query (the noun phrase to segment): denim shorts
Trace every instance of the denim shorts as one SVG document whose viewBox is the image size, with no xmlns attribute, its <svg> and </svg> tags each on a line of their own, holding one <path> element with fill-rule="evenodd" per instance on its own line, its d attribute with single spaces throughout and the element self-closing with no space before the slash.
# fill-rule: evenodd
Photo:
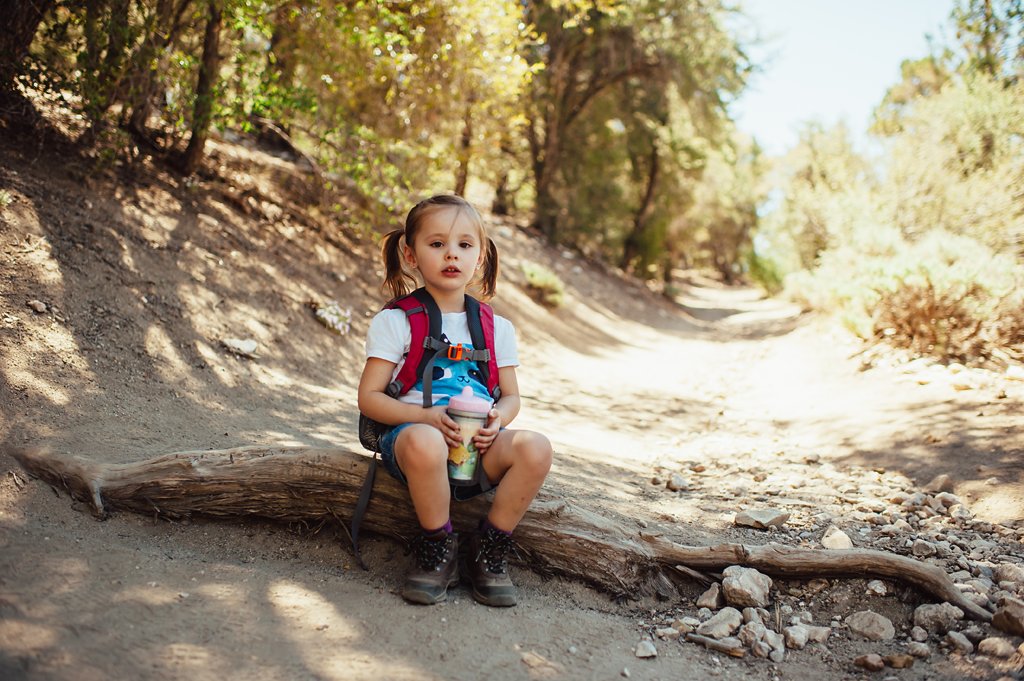
<svg viewBox="0 0 1024 681">
<path fill-rule="evenodd" d="M 408 481 L 398 465 L 394 449 L 395 443 L 398 436 L 404 429 L 413 424 L 405 423 L 388 429 L 380 438 L 381 460 L 386 471 L 404 485 L 408 486 Z M 466 501 L 485 493 L 478 484 L 470 486 L 451 486 L 452 497 L 458 501 Z M 494 484 L 490 491 L 496 488 L 498 484 Z"/>
</svg>

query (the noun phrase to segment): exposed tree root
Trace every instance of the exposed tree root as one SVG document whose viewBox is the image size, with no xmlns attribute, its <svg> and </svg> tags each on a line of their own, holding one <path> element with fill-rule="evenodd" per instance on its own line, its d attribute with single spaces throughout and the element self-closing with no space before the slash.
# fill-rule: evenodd
<svg viewBox="0 0 1024 681">
<path fill-rule="evenodd" d="M 56 454 L 44 448 L 16 448 L 10 452 L 29 473 L 69 492 L 75 498 L 88 503 L 101 518 L 111 508 L 171 519 L 198 517 L 237 520 L 252 516 L 289 522 L 347 521 L 357 500 L 370 458 L 342 449 L 258 447 L 174 453 L 130 464 L 108 464 L 77 456 Z M 621 598 L 651 595 L 670 597 L 677 593 L 664 568 L 684 566 L 690 570 L 719 571 L 731 565 L 751 566 L 768 575 L 786 578 L 817 577 L 825 575 L 876 575 L 909 582 L 941 600 L 952 603 L 976 620 L 991 621 L 990 613 L 966 600 L 940 568 L 892 554 L 864 549 L 837 551 L 731 544 L 708 547 L 683 546 L 650 534 L 640 535 L 567 501 L 542 494 L 531 506 L 514 534 L 521 558 L 535 571 L 578 579 Z M 406 538 L 418 526 L 406 489 L 387 475 L 378 475 L 362 528 L 397 538 Z M 488 500 L 479 498 L 452 506 L 452 522 L 457 530 L 470 530 L 486 512 Z"/>
</svg>

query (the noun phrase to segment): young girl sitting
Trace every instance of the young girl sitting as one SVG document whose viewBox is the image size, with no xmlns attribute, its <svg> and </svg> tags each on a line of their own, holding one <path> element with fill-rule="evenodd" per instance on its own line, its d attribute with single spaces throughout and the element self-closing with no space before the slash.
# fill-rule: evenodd
<svg viewBox="0 0 1024 681">
<path fill-rule="evenodd" d="M 413 541 L 414 562 L 403 589 L 404 599 L 429 605 L 446 600 L 447 589 L 459 582 L 458 537 L 452 530 L 449 508 L 452 497 L 447 464 L 449 447 L 461 444 L 458 424 L 446 413 L 449 398 L 468 384 L 476 396 L 490 398 L 478 372 L 452 365 L 472 363 L 438 359 L 433 371 L 433 408 L 423 407 L 423 380 L 396 399 L 385 392 L 409 352 L 411 329 L 404 310 L 387 308 L 373 319 L 366 340 L 367 359 L 357 392 L 360 413 L 390 427 L 380 439 L 383 466 L 392 476 L 407 485 L 423 533 Z M 519 365 L 514 328 L 506 319 L 494 316 L 494 341 L 501 396 L 488 413 L 487 421 L 474 438 L 484 475 L 496 487 L 491 509 L 469 541 L 468 575 L 475 599 L 489 606 L 515 606 L 517 595 L 506 570 L 511 535 L 545 480 L 552 461 L 552 446 L 542 434 L 505 429 L 521 409 L 515 367 Z M 494 296 L 498 271 L 497 252 L 476 209 L 459 196 L 440 195 L 420 202 L 409 213 L 404 230 L 395 230 L 386 237 L 383 248 L 386 271 L 385 286 L 395 300 L 409 293 L 415 278 L 403 265 L 419 272 L 425 288 L 441 311 L 443 337 L 450 345 L 472 346 L 464 300 L 469 285 L 479 285 L 484 301 Z"/>
</svg>

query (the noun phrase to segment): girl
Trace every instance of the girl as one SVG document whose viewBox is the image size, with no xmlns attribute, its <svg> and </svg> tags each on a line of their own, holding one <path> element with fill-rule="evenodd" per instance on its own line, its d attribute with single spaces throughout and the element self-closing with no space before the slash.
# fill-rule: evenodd
<svg viewBox="0 0 1024 681">
<path fill-rule="evenodd" d="M 446 390 L 444 378 L 460 367 L 445 366 L 440 359 L 434 374 L 442 373 L 433 385 L 433 408 L 423 407 L 422 380 L 397 399 L 385 393 L 408 352 L 412 333 L 404 311 L 387 308 L 373 319 L 366 340 L 367 359 L 357 393 L 360 413 L 391 427 L 380 439 L 384 469 L 407 486 L 423 533 L 413 541 L 414 562 L 402 591 L 406 600 L 430 605 L 445 600 L 448 587 L 459 583 L 458 538 L 452 531 L 449 510 L 452 493 L 448 480 L 448 448 L 460 444 L 459 426 L 446 413 L 448 399 L 468 381 L 477 396 L 488 396 L 477 371 L 469 371 Z M 501 396 L 489 412 L 487 422 L 474 439 L 483 470 L 491 484 L 497 486 L 490 511 L 470 540 L 468 575 L 475 599 L 490 606 L 511 606 L 516 604 L 516 592 L 506 572 L 510 536 L 541 487 L 552 462 L 552 447 L 545 437 L 537 433 L 504 429 L 520 411 L 520 399 L 515 370 L 518 358 L 513 327 L 506 319 L 494 316 L 495 349 Z M 407 293 L 415 278 L 404 266 L 420 273 L 424 287 L 441 310 L 444 339 L 451 344 L 471 345 L 465 306 L 466 288 L 479 284 L 484 300 L 494 296 L 498 271 L 497 252 L 476 209 L 459 196 L 440 195 L 421 202 L 410 211 L 404 228 L 388 233 L 383 246 L 386 273 L 385 286 L 395 300 Z"/>
</svg>

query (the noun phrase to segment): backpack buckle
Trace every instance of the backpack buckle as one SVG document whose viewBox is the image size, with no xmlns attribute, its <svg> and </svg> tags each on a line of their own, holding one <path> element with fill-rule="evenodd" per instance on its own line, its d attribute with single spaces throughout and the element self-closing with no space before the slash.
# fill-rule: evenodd
<svg viewBox="0 0 1024 681">
<path fill-rule="evenodd" d="M 454 346 L 449 346 L 447 353 L 448 359 L 454 361 L 461 361 L 463 358 L 463 347 L 461 343 Z"/>
</svg>

